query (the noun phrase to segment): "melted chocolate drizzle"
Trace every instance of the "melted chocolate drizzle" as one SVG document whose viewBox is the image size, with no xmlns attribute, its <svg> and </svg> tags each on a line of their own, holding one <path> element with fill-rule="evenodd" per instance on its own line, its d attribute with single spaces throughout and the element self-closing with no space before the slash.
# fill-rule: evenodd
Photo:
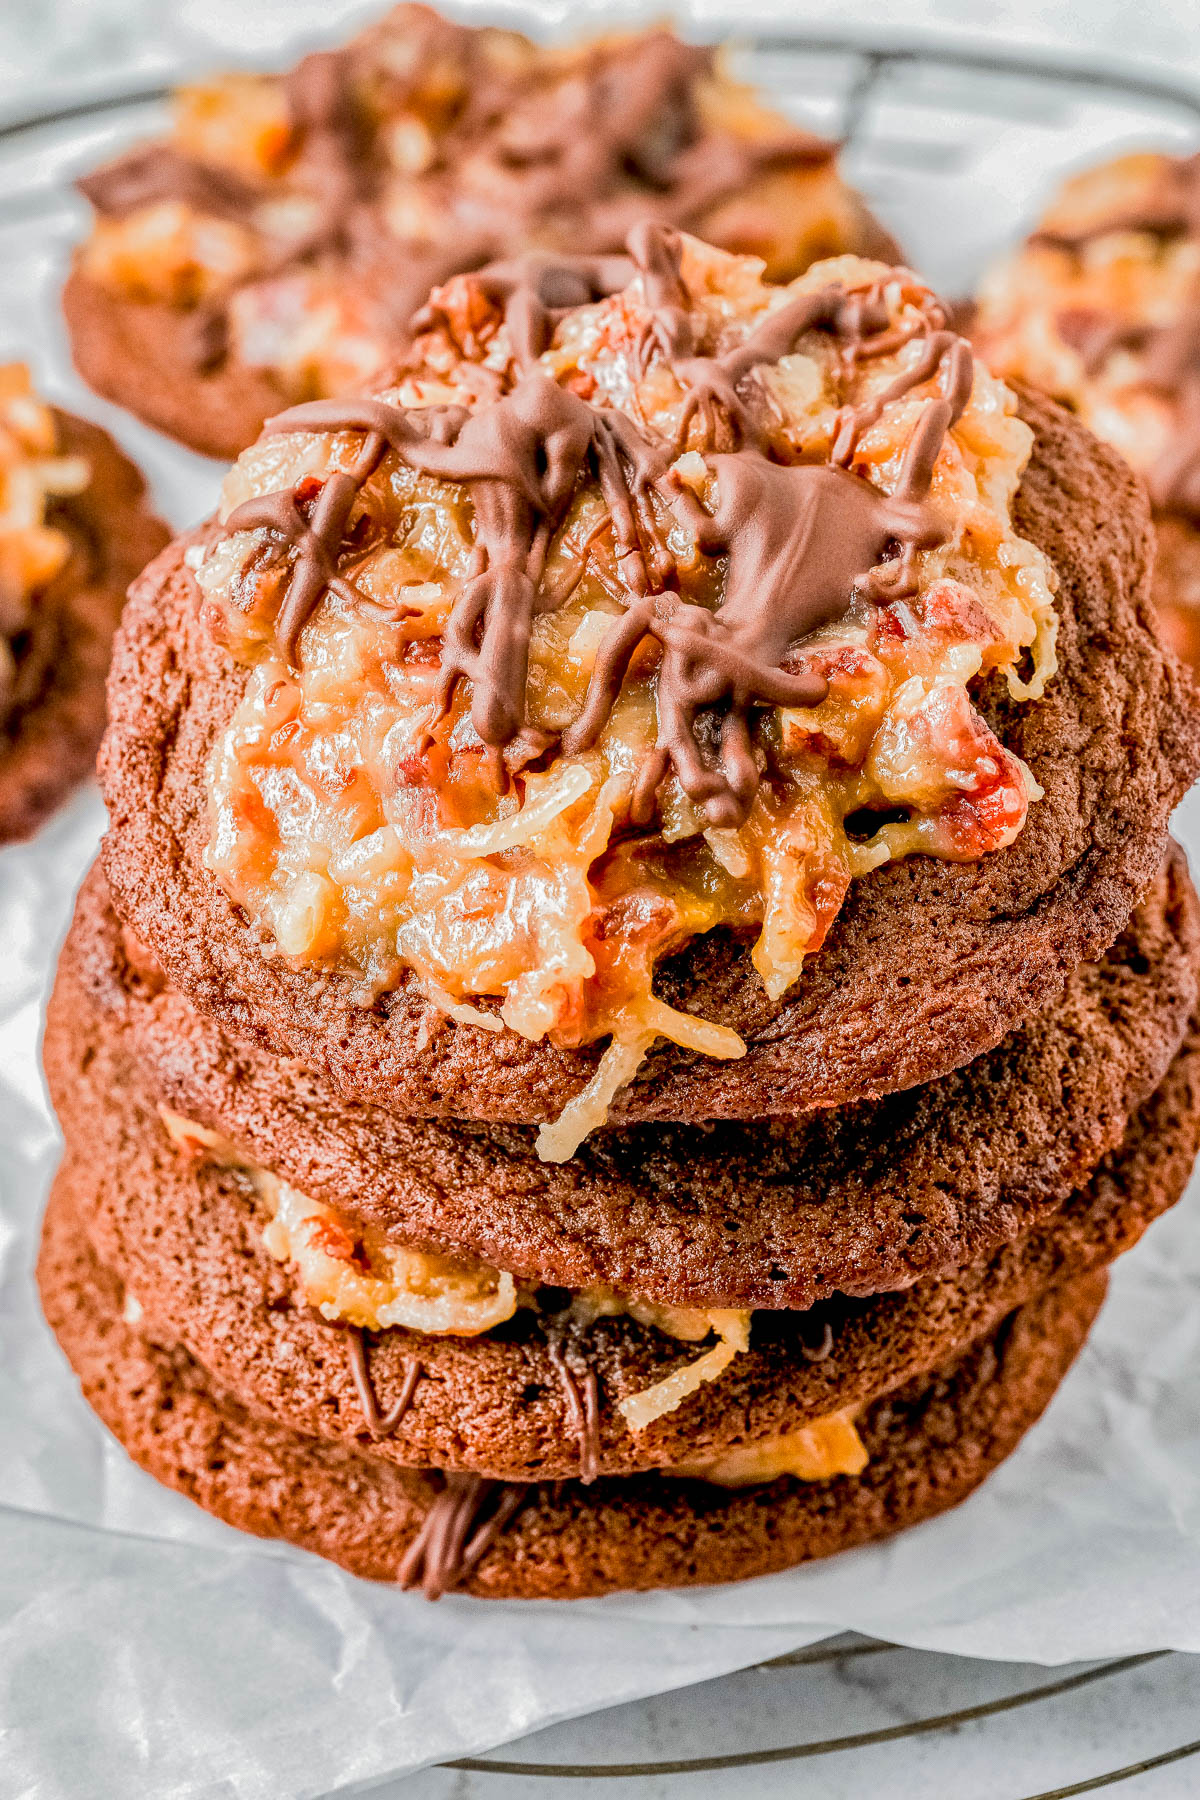
<svg viewBox="0 0 1200 1800">
<path fill-rule="evenodd" d="M 120 158 L 78 179 L 75 186 L 101 215 L 120 218 L 142 208 L 162 202 L 179 202 L 214 217 L 241 221 L 264 198 L 266 190 L 229 170 L 201 163 L 166 144 L 154 143 L 135 147 Z"/>
<path fill-rule="evenodd" d="M 945 541 L 947 527 L 927 503 L 937 454 L 970 397 L 974 365 L 966 342 L 946 330 L 931 331 L 919 359 L 878 397 L 842 414 L 831 464 L 785 464 L 770 460 L 738 385 L 758 367 L 788 354 L 805 332 L 818 327 L 849 336 L 887 328 L 879 303 L 832 286 L 783 304 L 733 350 L 717 357 L 688 356 L 673 369 L 689 392 L 684 421 L 701 414 L 706 439 L 716 436 L 715 406 L 747 441 L 740 450 L 705 456 L 719 496 L 709 509 L 679 482 L 668 493 L 675 513 L 694 530 L 701 551 L 727 558 L 723 599 L 715 612 L 670 595 L 650 595 L 634 603 L 600 646 L 582 714 L 562 739 L 569 754 L 593 744 L 610 715 L 633 656 L 647 635 L 658 639 L 663 651 L 658 683 L 659 740 L 636 782 L 630 816 L 637 825 L 651 822 L 659 786 L 672 766 L 684 790 L 714 826 L 738 826 L 747 816 L 761 778 L 750 736 L 750 713 L 765 705 L 804 707 L 820 704 L 828 689 L 822 676 L 786 667 L 792 648 L 822 624 L 842 616 L 856 588 L 886 600 L 914 592 L 916 554 Z M 942 395 L 927 404 L 907 446 L 897 490 L 889 497 L 847 468 L 861 436 L 888 405 L 941 369 Z M 706 763 L 696 729 L 699 713 L 723 707 L 717 765 Z M 668 301 L 667 336 L 676 345 L 687 335 L 672 317 L 678 303 Z M 892 543 L 900 547 L 899 559 L 881 567 Z"/>
<path fill-rule="evenodd" d="M 280 490 L 248 501 L 233 510 L 225 523 L 229 533 L 264 528 L 282 553 L 295 553 L 287 593 L 276 620 L 276 636 L 281 652 L 294 664 L 301 630 L 328 590 L 352 600 L 360 597 L 352 583 L 338 573 L 338 558 L 352 510 L 363 488 L 389 448 L 409 462 L 419 443 L 444 440 L 462 427 L 469 415 L 462 408 L 431 408 L 408 413 L 381 401 L 361 400 L 348 409 L 342 402 L 322 401 L 306 403 L 265 422 L 264 435 L 276 432 L 362 430 L 367 438 L 348 471 L 334 471 L 324 483 L 310 517 L 300 510 L 295 489 Z"/>
<path fill-rule="evenodd" d="M 687 396 L 676 430 L 676 451 L 684 448 L 693 421 L 699 416 L 703 443 L 715 449 L 723 421 L 740 440 L 765 449 L 767 441 L 766 420 L 749 405 L 739 388 L 760 366 L 776 363 L 792 352 L 805 332 L 821 328 L 844 346 L 844 358 L 852 363 L 865 355 L 890 353 L 901 346 L 911 333 L 890 330 L 890 319 L 879 284 L 863 292 L 848 292 L 839 282 L 797 297 L 768 313 L 743 341 L 719 355 L 698 355 L 696 323 L 681 272 L 681 247 L 678 234 L 646 222 L 630 233 L 629 247 L 651 309 L 651 321 L 640 346 L 643 367 L 656 350 L 668 363 Z M 897 395 L 934 373 L 937 356 L 922 373 L 898 378 Z M 883 400 L 873 415 L 863 417 L 858 436 L 882 409 Z M 835 445 L 835 460 L 850 461 L 854 443 L 843 458 Z"/>
<path fill-rule="evenodd" d="M 508 244 L 568 243 L 586 260 L 615 252 L 640 217 L 687 227 L 770 167 L 820 167 L 832 160 L 836 146 L 802 131 L 784 129 L 762 140 L 743 139 L 705 122 L 698 92 L 714 67 L 714 54 L 661 29 L 594 45 L 565 76 L 554 63 L 506 69 L 483 53 L 483 33 L 449 22 L 423 6 L 408 6 L 340 51 L 312 53 L 283 78 L 294 143 L 290 188 L 317 202 L 317 221 L 300 238 L 265 250 L 247 281 L 262 280 L 318 258 L 342 259 L 359 275 L 398 354 L 411 338 L 411 316 L 434 285 L 503 256 Z M 248 222 L 269 191 L 160 143 L 137 148 L 81 180 L 80 188 L 99 213 L 120 216 L 156 199 L 178 199 L 214 215 Z M 381 129 L 448 66 L 463 72 L 458 110 L 434 145 L 434 166 L 420 179 L 428 214 L 448 221 L 444 241 L 391 235 L 380 203 L 388 166 Z M 213 368 L 226 353 L 223 303 L 203 304 L 204 326 L 193 337 L 197 368 Z M 391 48 L 398 36 L 407 52 L 402 76 Z M 539 317 L 524 340 L 531 345 L 546 326 Z M 530 288 L 521 281 L 521 306 Z"/>
<path fill-rule="evenodd" d="M 265 433 L 364 430 L 368 437 L 351 470 L 330 476 L 310 520 L 305 519 L 288 489 L 243 503 L 225 521 L 230 532 L 265 526 L 283 549 L 296 553 L 290 585 L 276 628 L 281 651 L 293 659 L 299 632 L 328 589 L 351 595 L 350 585 L 337 572 L 337 557 L 354 499 L 389 447 L 413 470 L 469 485 L 474 505 L 475 548 L 446 625 L 434 719 L 446 713 L 461 678 L 473 683 L 472 721 L 483 742 L 498 747 L 511 742 L 523 728 L 530 634 L 537 614 L 562 603 L 565 596 L 538 592 L 550 543 L 565 514 L 589 456 L 593 457 L 626 578 L 644 587 L 646 576 L 637 529 L 646 491 L 670 458 L 623 413 L 594 407 L 541 373 L 530 373 L 500 400 L 473 414 L 462 408 L 402 409 L 377 400 L 318 401 L 294 408 L 266 422 Z"/>
<path fill-rule="evenodd" d="M 355 60 L 349 50 L 311 52 L 285 77 L 284 86 L 293 135 L 299 144 L 304 187 L 317 202 L 317 220 L 302 240 L 282 251 L 270 273 L 325 252 L 349 253 L 360 233 L 372 227 L 362 214 L 375 194 L 381 173 L 368 121 L 357 94 Z"/>
<path fill-rule="evenodd" d="M 419 1358 L 405 1358 L 405 1373 L 400 1393 L 391 1407 L 385 1412 L 381 1409 L 370 1372 L 365 1334 L 360 1328 L 348 1327 L 346 1342 L 350 1369 L 368 1433 L 376 1440 L 388 1437 L 396 1431 L 411 1406 L 418 1385 L 423 1375 L 423 1366 Z"/>
<path fill-rule="evenodd" d="M 552 1328 L 547 1335 L 548 1354 L 559 1378 L 567 1404 L 571 1426 L 579 1447 L 580 1469 L 579 1479 L 585 1484 L 593 1482 L 599 1474 L 600 1453 L 599 1383 L 595 1370 L 589 1366 L 582 1377 L 578 1377 L 568 1362 L 561 1332 Z"/>
<path fill-rule="evenodd" d="M 844 613 L 855 591 L 882 602 L 915 592 L 917 554 L 946 540 L 947 526 L 927 501 L 938 453 L 972 393 L 973 365 L 967 342 L 946 329 L 940 310 L 927 319 L 921 353 L 881 394 L 840 414 L 831 463 L 785 464 L 771 459 L 765 390 L 755 407 L 749 390 L 758 369 L 787 355 L 814 328 L 830 332 L 850 361 L 896 349 L 911 334 L 891 327 L 878 289 L 850 295 L 837 283 L 780 304 L 740 342 L 718 354 L 700 353 L 680 269 L 676 234 L 652 226 L 631 234 L 630 251 L 651 309 L 647 333 L 669 362 L 686 397 L 674 441 L 616 409 L 586 401 L 533 367 L 506 394 L 475 412 L 458 407 L 407 410 L 379 400 L 320 401 L 294 408 L 267 422 L 266 434 L 359 430 L 366 438 L 350 469 L 329 475 L 308 517 L 292 490 L 248 501 L 226 520 L 229 531 L 264 527 L 294 564 L 276 625 L 280 650 L 295 661 L 299 633 L 326 591 L 355 595 L 337 563 L 356 498 L 388 450 L 415 471 L 467 486 L 474 506 L 475 545 L 445 628 L 439 683 L 429 730 L 447 712 L 459 681 L 471 681 L 474 730 L 497 755 L 524 731 L 529 647 L 534 620 L 566 600 L 542 582 L 550 545 L 589 467 L 599 483 L 628 607 L 600 645 L 581 715 L 562 736 L 568 755 L 594 744 L 611 714 L 633 656 L 646 637 L 660 644 L 657 745 L 637 778 L 633 822 L 650 823 L 659 787 L 670 769 L 712 825 L 733 826 L 745 819 L 760 782 L 749 726 L 757 708 L 818 705 L 828 689 L 823 677 L 789 660 L 809 633 Z M 535 344 L 560 296 L 616 276 L 573 259 L 504 265 L 492 290 L 507 313 L 524 296 L 519 317 Z M 937 375 L 940 392 L 924 403 L 905 449 L 897 489 L 889 496 L 849 468 L 860 440 L 888 404 Z M 716 611 L 684 600 L 670 586 L 674 571 L 655 505 L 693 530 L 702 552 L 725 559 L 724 593 Z M 716 498 L 705 506 L 670 471 L 688 436 L 700 438 Z M 719 748 L 715 763 L 707 760 L 697 726 L 702 712 L 717 717 Z"/>
<path fill-rule="evenodd" d="M 426 1514 L 415 1539 L 404 1554 L 398 1573 L 398 1585 L 403 1589 L 421 1588 L 427 1600 L 436 1600 L 462 1583 L 529 1500 L 530 1486 L 492 1480 L 474 1473 L 450 1472 L 444 1475 L 444 1484 Z"/>
<path fill-rule="evenodd" d="M 470 274 L 471 282 L 486 302 L 502 312 L 514 359 L 526 369 L 549 347 L 558 322 L 573 308 L 606 298 L 627 286 L 636 269 L 631 257 L 619 255 L 567 255 L 533 250 L 511 259 L 497 260 Z M 412 316 L 413 332 L 429 331 L 448 321 L 446 314 L 434 299 Z"/>
</svg>

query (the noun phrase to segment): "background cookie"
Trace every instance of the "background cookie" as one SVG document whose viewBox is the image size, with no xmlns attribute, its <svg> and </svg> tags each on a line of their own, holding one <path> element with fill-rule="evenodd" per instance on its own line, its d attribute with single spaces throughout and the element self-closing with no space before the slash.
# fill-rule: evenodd
<svg viewBox="0 0 1200 1800">
<path fill-rule="evenodd" d="M 167 304 L 124 297 L 119 300 L 76 268 L 68 276 L 60 295 L 75 366 L 92 389 L 193 450 L 216 458 L 229 459 L 256 436 L 264 420 L 288 401 L 285 388 L 267 372 L 232 362 L 202 374 L 192 368 L 191 342 L 195 325 L 189 314 Z"/>
<path fill-rule="evenodd" d="M 401 7 L 365 29 L 340 50 L 312 53 L 283 77 L 235 74 L 180 91 L 170 138 L 137 146 L 79 183 L 96 214 L 92 234 L 76 255 L 62 298 L 76 366 L 94 388 L 194 449 L 229 459 L 255 438 L 265 418 L 291 400 L 354 389 L 407 349 L 410 317 L 450 275 L 532 247 L 615 253 L 639 215 L 701 230 L 723 246 L 764 257 L 775 276 L 786 280 L 820 257 L 850 250 L 892 258 L 896 246 L 836 172 L 836 148 L 767 111 L 723 73 L 712 49 L 683 43 L 662 28 L 541 49 L 519 34 L 456 24 L 423 7 Z"/>
<path fill-rule="evenodd" d="M 998 372 L 1040 387 L 1071 407 L 1096 433 L 1112 442 L 1146 481 L 1154 506 L 1159 543 L 1153 592 L 1163 637 L 1200 671 L 1200 462 L 1195 345 L 1198 326 L 1195 271 L 1200 225 L 1197 201 L 1200 167 L 1194 156 L 1134 150 L 1078 171 L 1063 184 L 1026 242 L 992 268 L 981 284 L 972 328 L 983 353 Z"/>
<path fill-rule="evenodd" d="M 60 454 L 86 458 L 92 477 L 84 491 L 52 502 L 47 521 L 69 537 L 71 558 L 37 601 L 28 641 L 18 646 L 18 682 L 15 704 L 0 729 L 0 843 L 27 838 L 92 769 L 105 724 L 105 684 L 113 637 L 130 582 L 164 546 L 170 533 L 148 509 L 145 484 L 138 470 L 98 426 L 55 409 Z"/>
</svg>

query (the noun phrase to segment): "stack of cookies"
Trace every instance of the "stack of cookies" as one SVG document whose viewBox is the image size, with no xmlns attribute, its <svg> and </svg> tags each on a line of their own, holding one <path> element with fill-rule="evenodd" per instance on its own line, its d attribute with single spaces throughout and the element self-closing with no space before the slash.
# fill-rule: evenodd
<svg viewBox="0 0 1200 1800">
<path fill-rule="evenodd" d="M 114 661 L 102 772 L 112 827 L 81 895 L 50 1010 L 45 1062 L 68 1149 L 48 1210 L 39 1273 L 45 1311 L 95 1410 L 141 1465 L 227 1521 L 431 1595 L 578 1596 L 759 1575 L 896 1531 L 962 1500 L 1012 1449 L 1049 1402 L 1103 1301 L 1107 1267 L 1182 1192 L 1200 1134 L 1199 911 L 1166 818 L 1200 767 L 1197 696 L 1150 626 L 1150 518 L 1137 480 L 1071 416 L 992 377 L 909 271 L 844 255 L 774 286 L 756 261 L 643 222 L 620 258 L 531 254 L 454 278 L 433 293 L 401 369 L 370 395 L 305 402 L 271 419 L 228 476 L 219 517 L 163 553 L 132 591 Z"/>
</svg>

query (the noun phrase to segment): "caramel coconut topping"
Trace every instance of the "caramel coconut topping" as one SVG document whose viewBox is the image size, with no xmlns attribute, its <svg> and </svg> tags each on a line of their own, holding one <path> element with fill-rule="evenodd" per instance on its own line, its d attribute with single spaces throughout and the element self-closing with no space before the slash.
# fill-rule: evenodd
<svg viewBox="0 0 1200 1800">
<path fill-rule="evenodd" d="M 433 295 L 408 373 L 372 398 L 305 404 L 275 418 L 225 482 L 223 539 L 193 556 L 210 630 L 249 671 L 244 696 L 211 758 L 209 867 L 290 962 L 356 972 L 365 1004 L 406 978 L 457 1022 L 575 1046 L 610 1039 L 591 1084 L 538 1141 L 544 1157 L 568 1157 L 660 1035 L 707 1055 L 741 1055 L 735 1033 L 664 1005 L 652 992 L 656 963 L 696 935 L 721 926 L 758 934 L 752 960 L 771 997 L 782 996 L 826 934 L 852 878 L 910 851 L 967 861 L 1011 843 L 1039 789 L 974 708 L 971 683 L 999 670 L 1017 698 L 1037 698 L 1054 667 L 1053 573 L 1039 551 L 1015 535 L 1008 510 L 1032 442 L 1010 393 L 974 362 L 935 298 L 906 271 L 847 257 L 819 265 L 786 288 L 765 284 L 760 264 L 646 225 L 630 233 L 627 259 L 535 259 L 452 281 Z"/>
<path fill-rule="evenodd" d="M 711 1458 L 673 1466 L 663 1472 L 668 1475 L 703 1480 L 714 1485 L 736 1488 L 775 1480 L 784 1475 L 807 1481 L 829 1480 L 841 1474 L 856 1476 L 864 1471 L 869 1458 L 850 1411 L 829 1414 L 774 1440 L 736 1447 Z"/>
<path fill-rule="evenodd" d="M 994 271 L 981 290 L 977 333 L 994 368 L 1041 386 L 1069 404 L 1099 436 L 1114 444 L 1147 479 L 1157 509 L 1200 527 L 1200 156 L 1180 159 L 1139 152 L 1095 168 L 1067 183 L 1041 226 L 1018 255 Z"/>
<path fill-rule="evenodd" d="M 373 373 L 408 339 L 410 316 L 437 282 L 505 255 L 512 244 L 602 252 L 618 249 L 639 217 L 703 230 L 733 248 L 761 252 L 784 275 L 835 249 L 864 241 L 865 215 L 837 176 L 833 146 L 769 113 L 718 71 L 713 51 L 683 43 L 663 28 L 545 50 L 516 33 L 461 26 L 411 4 L 399 7 L 340 51 L 310 54 L 286 77 L 235 75 L 178 93 L 171 141 L 135 149 L 80 183 L 98 218 L 81 260 L 89 278 L 131 299 L 163 302 L 192 312 L 194 364 L 211 371 L 232 355 L 244 366 L 272 368 L 295 396 L 343 390 Z"/>
<path fill-rule="evenodd" d="M 0 722 L 22 699 L 22 646 L 35 626 L 38 597 L 64 568 L 71 555 L 71 539 L 49 519 L 54 499 L 83 492 L 92 476 L 86 459 L 60 455 L 53 411 L 34 394 L 28 369 L 20 363 L 0 365 Z"/>
<path fill-rule="evenodd" d="M 164 1107 L 159 1110 L 165 1132 L 180 1155 L 236 1170 L 249 1183 L 265 1221 L 262 1240 L 271 1257 L 293 1269 L 299 1297 L 331 1323 L 351 1327 L 351 1364 L 370 1432 L 380 1436 L 389 1425 L 373 1396 L 361 1333 L 401 1328 L 434 1336 L 468 1337 L 483 1334 L 513 1316 L 519 1305 L 540 1310 L 537 1288 L 519 1287 L 512 1275 L 475 1262 L 396 1245 L 377 1229 L 358 1227 L 332 1206 L 311 1199 L 254 1162 L 220 1134 Z M 745 1311 L 669 1307 L 599 1289 L 573 1295 L 567 1308 L 555 1315 L 549 1344 L 581 1436 L 594 1437 L 597 1403 L 594 1376 L 580 1389 L 564 1351 L 564 1334 L 580 1335 L 600 1317 L 625 1316 L 680 1342 L 702 1346 L 713 1336 L 716 1344 L 648 1388 L 618 1401 L 618 1410 L 634 1434 L 675 1410 L 704 1384 L 717 1379 L 750 1342 L 751 1313 Z M 414 1371 L 392 1425 L 399 1422 L 412 1399 L 418 1376 Z"/>
</svg>

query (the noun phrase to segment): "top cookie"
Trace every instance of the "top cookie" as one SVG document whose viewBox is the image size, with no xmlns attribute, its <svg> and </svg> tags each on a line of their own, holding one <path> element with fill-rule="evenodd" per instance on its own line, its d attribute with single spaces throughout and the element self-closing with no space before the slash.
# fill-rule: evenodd
<svg viewBox="0 0 1200 1800">
<path fill-rule="evenodd" d="M 713 50 L 684 43 L 662 28 L 546 49 L 513 32 L 454 24 L 422 6 L 403 4 L 338 51 L 311 54 L 285 77 L 238 74 L 178 93 L 170 138 L 136 148 L 80 183 L 97 216 L 91 235 L 78 254 L 64 297 L 76 363 L 90 384 L 196 450 L 233 457 L 283 403 L 354 388 L 404 352 L 412 313 L 449 275 L 530 248 L 618 252 L 632 223 L 647 217 L 700 232 L 732 250 L 763 256 L 772 274 L 786 280 L 820 257 L 846 250 L 890 256 L 895 248 L 836 172 L 835 146 L 795 128 L 721 73 Z"/>
<path fill-rule="evenodd" d="M 775 289 L 753 264 L 649 226 L 631 233 L 628 261 L 532 258 L 456 279 L 434 295 L 409 373 L 377 398 L 306 405 L 276 419 L 227 480 L 222 526 L 171 552 L 139 585 L 114 671 L 104 777 L 113 817 L 105 864 L 117 903 L 180 987 L 229 1026 L 325 1069 L 342 1092 L 415 1114 L 560 1121 L 542 1153 L 565 1156 L 615 1099 L 619 1119 L 798 1114 L 931 1079 L 989 1047 L 1115 936 L 1160 859 L 1166 814 L 1196 771 L 1200 742 L 1192 692 L 1147 627 L 1145 505 L 1124 466 L 1051 405 L 1029 401 L 1031 427 L 908 272 L 842 258 Z"/>
</svg>

